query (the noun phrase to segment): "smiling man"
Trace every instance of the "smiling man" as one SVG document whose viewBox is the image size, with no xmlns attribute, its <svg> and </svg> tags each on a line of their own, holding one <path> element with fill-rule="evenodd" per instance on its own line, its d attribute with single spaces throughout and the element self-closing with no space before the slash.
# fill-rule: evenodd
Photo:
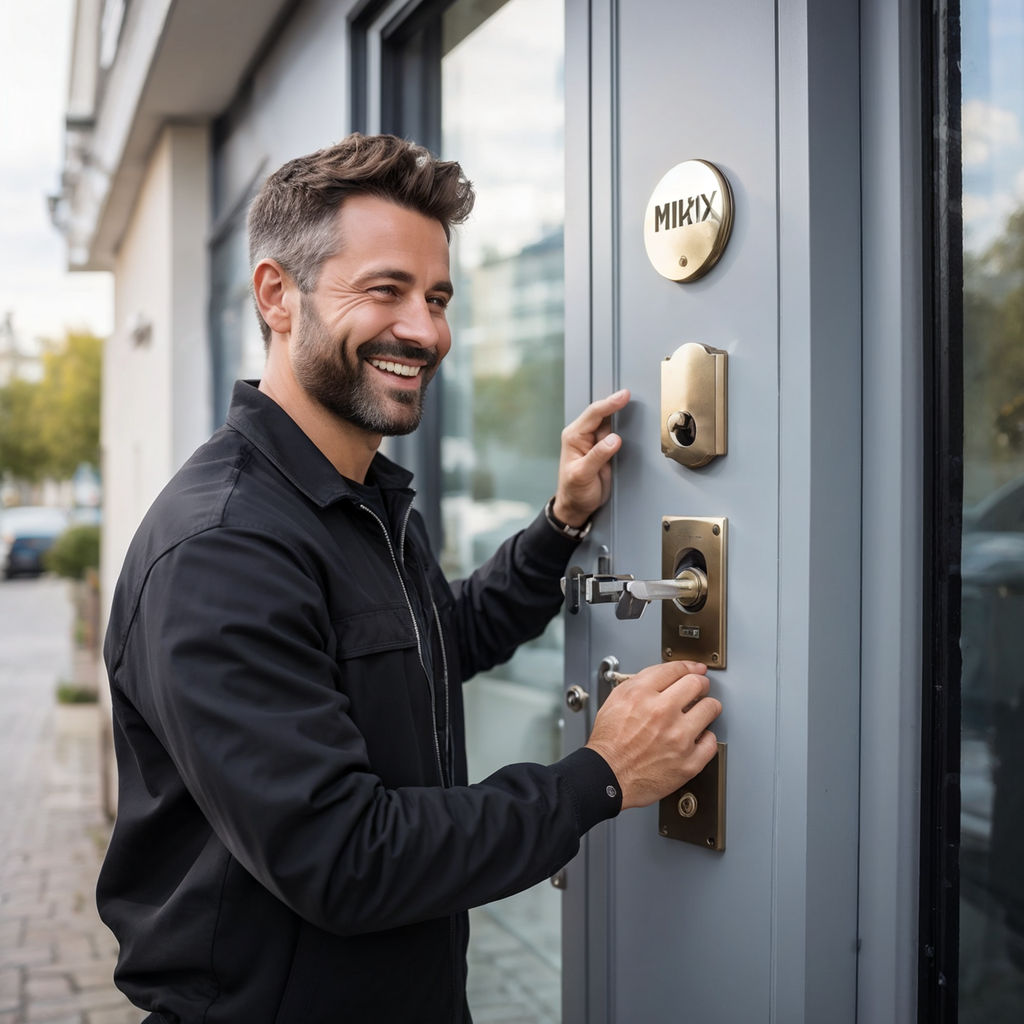
<svg viewBox="0 0 1024 1024">
<path fill-rule="evenodd" d="M 430 550 L 406 472 L 378 452 L 382 438 L 416 429 L 427 387 L 450 347 L 448 242 L 451 228 L 469 215 L 474 195 L 459 166 L 394 137 L 352 137 L 277 170 L 254 200 L 249 219 L 253 293 L 268 353 L 261 381 L 237 383 L 225 425 L 186 463 L 155 502 L 132 543 L 114 597 L 104 652 L 111 686 L 119 777 L 119 813 L 98 886 L 99 909 L 121 944 L 115 980 L 151 1021 L 266 1024 L 465 1022 L 467 909 L 534 885 L 567 863 L 587 829 L 627 808 L 652 803 L 696 774 L 717 750 L 708 727 L 719 712 L 701 665 L 671 664 L 648 668 L 615 689 L 598 714 L 588 745 L 552 765 L 512 764 L 473 786 L 467 785 L 461 683 L 539 633 L 561 605 L 559 577 L 610 487 L 610 460 L 621 444 L 609 421 L 629 400 L 625 391 L 594 402 L 563 432 L 559 474 L 548 507 L 468 579 L 447 584 Z"/>
</svg>

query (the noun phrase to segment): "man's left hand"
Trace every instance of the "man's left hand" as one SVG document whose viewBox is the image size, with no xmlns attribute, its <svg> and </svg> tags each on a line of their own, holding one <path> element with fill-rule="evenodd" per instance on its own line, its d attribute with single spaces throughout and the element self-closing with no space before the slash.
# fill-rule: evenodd
<svg viewBox="0 0 1024 1024">
<path fill-rule="evenodd" d="M 561 437 L 561 450 L 558 483 L 552 510 L 556 518 L 574 527 L 582 526 L 605 502 L 609 496 L 611 487 L 611 458 L 621 446 L 621 437 L 611 431 L 611 416 L 625 407 L 631 397 L 627 388 L 589 405 L 577 419 L 564 428 Z"/>
</svg>

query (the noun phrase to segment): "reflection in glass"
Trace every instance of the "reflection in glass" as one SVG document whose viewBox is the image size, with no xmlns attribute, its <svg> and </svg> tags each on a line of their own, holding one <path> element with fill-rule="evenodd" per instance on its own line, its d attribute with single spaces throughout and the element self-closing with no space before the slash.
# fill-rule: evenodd
<svg viewBox="0 0 1024 1024">
<path fill-rule="evenodd" d="M 1024 0 L 965 1 L 962 6 L 964 285 L 964 526 L 962 562 L 962 615 L 961 862 L 959 1020 L 964 1024 L 1024 1021 L 1024 396 L 1024 61 Z"/>
<path fill-rule="evenodd" d="M 457 230 L 452 246 L 454 297 L 450 315 L 454 342 L 443 371 L 442 474 L 443 567 L 450 579 L 465 575 L 489 556 L 500 541 L 532 520 L 554 491 L 563 417 L 563 240 L 564 196 L 563 7 L 548 0 L 459 0 L 442 15 L 442 154 L 460 160 L 478 191 L 472 220 Z M 508 663 L 469 682 L 465 691 L 470 782 L 480 780 L 502 765 L 522 761 L 549 763 L 558 758 L 562 678 L 562 622 L 558 618 L 539 639 L 522 647 Z M 474 913 L 470 957 L 470 1004 L 474 1002 L 474 976 L 501 974 L 505 1005 L 516 1005 L 516 1020 L 552 1024 L 560 1018 L 560 894 L 547 883 Z"/>
</svg>

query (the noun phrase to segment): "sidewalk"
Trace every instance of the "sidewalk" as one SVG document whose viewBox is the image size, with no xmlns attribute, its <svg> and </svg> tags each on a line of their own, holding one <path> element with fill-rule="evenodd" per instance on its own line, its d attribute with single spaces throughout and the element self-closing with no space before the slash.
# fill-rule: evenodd
<svg viewBox="0 0 1024 1024">
<path fill-rule="evenodd" d="M 5 582 L 2 588 L 3 635 L 0 650 L 0 805 L 4 819 L 0 840 L 0 1024 L 137 1024 L 143 1016 L 114 988 L 111 976 L 117 950 L 112 936 L 99 919 L 94 902 L 95 881 L 109 829 L 99 803 L 98 712 L 97 705 L 58 705 L 54 696 L 57 682 L 71 677 L 70 619 L 62 581 Z"/>
</svg>

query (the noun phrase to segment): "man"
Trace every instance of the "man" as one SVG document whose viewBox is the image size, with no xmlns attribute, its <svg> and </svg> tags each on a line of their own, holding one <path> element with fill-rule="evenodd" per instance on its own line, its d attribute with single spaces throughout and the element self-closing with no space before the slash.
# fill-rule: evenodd
<svg viewBox="0 0 1024 1024">
<path fill-rule="evenodd" d="M 158 498 L 132 543 L 114 598 L 105 651 L 112 691 L 120 792 L 118 817 L 97 890 L 102 916 L 120 940 L 117 984 L 156 1021 L 217 1023 L 465 1022 L 467 909 L 519 891 L 553 874 L 576 853 L 582 833 L 625 808 L 652 803 L 697 773 L 716 751 L 709 725 L 719 712 L 701 666 L 668 664 L 647 669 L 617 688 L 599 713 L 589 744 L 554 765 L 514 764 L 474 786 L 467 786 L 460 686 L 464 679 L 507 658 L 519 643 L 538 634 L 560 605 L 559 579 L 586 523 L 608 496 L 611 458 L 620 444 L 608 421 L 629 399 L 624 391 L 594 403 L 564 432 L 556 492 L 548 509 L 467 580 L 448 586 L 430 552 L 406 473 L 376 452 L 383 436 L 410 432 L 419 421 L 424 389 L 450 347 L 448 234 L 472 208 L 473 192 L 458 167 L 394 137 L 353 138 L 286 165 L 268 180 L 249 212 L 253 292 L 268 350 L 262 381 L 237 384 L 226 424 L 192 457 Z"/>
</svg>

